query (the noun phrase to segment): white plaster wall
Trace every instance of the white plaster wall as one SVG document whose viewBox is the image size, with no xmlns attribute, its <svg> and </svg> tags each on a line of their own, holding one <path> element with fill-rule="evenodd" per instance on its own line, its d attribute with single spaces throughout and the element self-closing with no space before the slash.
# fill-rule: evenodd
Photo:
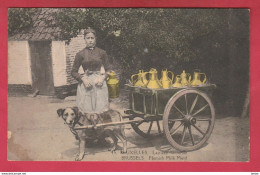
<svg viewBox="0 0 260 175">
<path fill-rule="evenodd" d="M 29 45 L 27 41 L 8 41 L 8 84 L 21 84 L 30 85 L 32 84 L 31 69 L 30 64 L 31 66 L 30 58 Z"/>
<path fill-rule="evenodd" d="M 53 73 L 54 85 L 55 87 L 59 86 L 63 86 L 67 84 L 67 78 L 66 80 L 67 75 L 66 70 L 66 59 L 65 46 L 65 42 L 63 41 L 52 41 L 52 59 Z"/>
</svg>

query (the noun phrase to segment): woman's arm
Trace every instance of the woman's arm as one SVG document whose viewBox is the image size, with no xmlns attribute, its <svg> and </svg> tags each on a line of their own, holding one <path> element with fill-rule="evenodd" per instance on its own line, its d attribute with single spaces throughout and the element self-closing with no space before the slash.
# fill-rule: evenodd
<svg viewBox="0 0 260 175">
<path fill-rule="evenodd" d="M 83 81 L 83 83 L 87 88 L 92 86 L 90 82 L 85 74 L 82 75 L 78 73 L 79 67 L 81 66 L 83 58 L 78 54 L 76 54 L 74 62 L 71 73 L 72 77 L 73 77 L 80 83 L 82 83 Z"/>
</svg>

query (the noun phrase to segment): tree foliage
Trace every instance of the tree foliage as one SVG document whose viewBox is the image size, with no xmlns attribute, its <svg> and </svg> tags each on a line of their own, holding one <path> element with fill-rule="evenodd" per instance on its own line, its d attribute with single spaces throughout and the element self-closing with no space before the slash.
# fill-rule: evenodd
<svg viewBox="0 0 260 175">
<path fill-rule="evenodd" d="M 12 35 L 14 32 L 23 30 L 24 29 L 32 27 L 32 17 L 36 11 L 36 9 L 34 8 L 12 8 L 8 10 L 8 19 L 9 17 L 8 24 L 8 31 L 9 35 Z"/>
<path fill-rule="evenodd" d="M 249 22 L 248 11 L 244 10 L 228 9 L 184 9 L 162 8 L 88 8 L 84 9 L 62 9 L 57 17 L 58 25 L 62 30 L 64 39 L 68 39 L 75 36 L 82 29 L 89 27 L 96 29 L 98 34 L 98 45 L 106 50 L 109 54 L 120 66 L 124 75 L 123 80 L 129 79 L 130 75 L 137 72 L 138 68 L 146 71 L 153 67 L 158 69 L 167 68 L 174 71 L 175 75 L 179 73 L 184 69 L 191 73 L 195 69 L 199 69 L 207 74 L 209 82 L 215 82 L 219 88 L 216 91 L 216 101 L 222 102 L 228 99 L 235 101 L 239 101 L 239 107 L 243 102 L 243 94 L 249 81 L 248 77 L 249 67 L 248 65 L 249 51 L 248 47 L 249 43 Z M 240 78 L 239 81 L 232 76 L 236 71 Z M 240 83 L 246 86 L 240 87 L 234 90 Z M 120 31 L 120 35 L 115 36 L 115 31 Z M 226 80 L 228 75 L 229 80 L 235 79 L 231 81 Z"/>
<path fill-rule="evenodd" d="M 120 60 L 125 67 L 130 66 L 129 64 L 139 58 L 138 56 L 146 55 L 148 57 L 159 57 L 163 60 L 167 60 L 167 64 L 170 63 L 182 61 L 192 61 L 198 59 L 200 55 L 199 51 L 196 47 L 196 43 L 198 39 L 204 36 L 208 36 L 212 34 L 222 36 L 222 33 L 226 26 L 226 11 L 217 9 L 180 9 L 158 8 L 87 8 L 85 9 L 67 8 L 65 9 L 61 9 L 59 13 L 55 15 L 57 21 L 57 25 L 62 29 L 62 38 L 67 39 L 76 36 L 79 31 L 88 27 L 92 27 L 98 31 L 98 43 L 101 47 L 105 47 L 114 59 Z M 221 37 L 215 37 L 215 41 L 210 44 L 221 45 L 223 41 Z M 120 31 L 120 36 L 116 37 L 114 34 L 115 31 Z"/>
<path fill-rule="evenodd" d="M 110 54 L 112 58 L 117 60 L 126 67 L 130 67 L 129 63 L 134 62 L 144 56 L 149 57 L 152 59 L 156 57 L 167 61 L 167 63 L 175 63 L 181 61 L 192 61 L 198 59 L 200 55 L 199 51 L 196 47 L 196 43 L 199 38 L 213 34 L 221 36 L 222 32 L 226 24 L 226 10 L 212 9 L 181 9 L 159 8 L 72 8 L 61 8 L 58 12 L 52 13 L 56 23 L 51 22 L 47 25 L 55 25 L 61 29 L 61 37 L 65 40 L 69 40 L 77 35 L 80 30 L 89 27 L 96 29 L 98 34 L 98 45 L 105 48 Z M 31 8 L 26 9 L 19 8 L 9 10 L 9 32 L 11 35 L 14 30 L 19 30 L 31 26 L 32 18 L 35 9 Z M 221 45 L 221 38 L 217 36 L 215 45 Z M 114 31 L 120 31 L 120 36 L 115 36 Z"/>
</svg>

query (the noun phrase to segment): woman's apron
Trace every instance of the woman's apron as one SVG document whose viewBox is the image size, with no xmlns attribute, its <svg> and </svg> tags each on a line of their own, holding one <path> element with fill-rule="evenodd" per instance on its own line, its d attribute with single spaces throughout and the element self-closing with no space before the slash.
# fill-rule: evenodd
<svg viewBox="0 0 260 175">
<path fill-rule="evenodd" d="M 94 81 L 100 76 L 100 71 L 86 71 L 86 73 L 85 73 L 87 77 L 90 81 L 92 85 L 92 87 L 88 88 L 87 89 L 83 83 L 79 83 L 77 88 L 76 105 L 82 113 L 95 113 L 99 114 L 109 110 L 108 90 L 107 86 L 106 81 L 104 81 L 102 86 L 95 86 L 95 85 Z"/>
</svg>

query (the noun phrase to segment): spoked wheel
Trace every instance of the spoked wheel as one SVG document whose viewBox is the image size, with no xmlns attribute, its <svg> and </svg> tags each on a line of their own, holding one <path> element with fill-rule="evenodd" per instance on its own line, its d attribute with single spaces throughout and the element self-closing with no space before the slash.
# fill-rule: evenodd
<svg viewBox="0 0 260 175">
<path fill-rule="evenodd" d="M 131 125 L 135 132 L 141 136 L 146 138 L 155 136 L 162 135 L 163 133 L 163 127 L 162 120 L 157 117 L 148 117 L 143 120 L 137 123 L 131 123 Z M 173 121 L 169 121 L 169 128 L 171 128 L 172 127 L 174 123 Z M 143 117 L 135 117 L 135 119 L 139 119 Z"/>
<path fill-rule="evenodd" d="M 164 111 L 163 122 L 163 126 L 166 137 L 169 142 L 172 146 L 178 150 L 183 151 L 192 151 L 200 148 L 207 141 L 211 134 L 214 126 L 215 118 L 215 110 L 213 105 L 209 97 L 204 93 L 200 91 L 193 89 L 185 89 L 176 93 L 168 102 L 166 106 Z M 170 122 L 174 122 L 174 126 L 168 126 Z"/>
</svg>

